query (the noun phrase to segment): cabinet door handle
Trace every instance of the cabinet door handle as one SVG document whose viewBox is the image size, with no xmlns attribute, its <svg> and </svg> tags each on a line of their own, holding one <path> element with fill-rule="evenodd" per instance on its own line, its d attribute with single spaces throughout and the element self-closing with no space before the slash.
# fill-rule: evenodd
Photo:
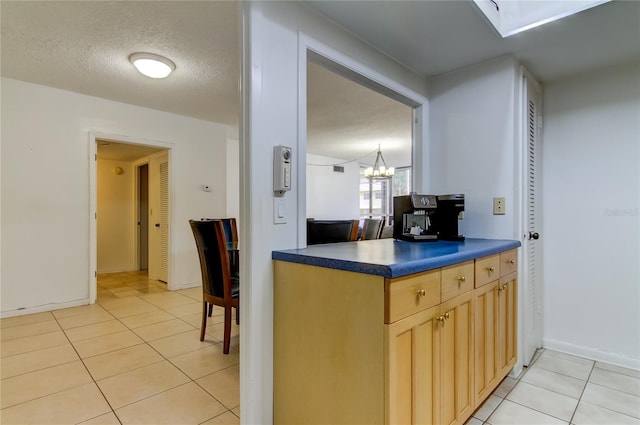
<svg viewBox="0 0 640 425">
<path fill-rule="evenodd" d="M 424 297 L 426 296 L 426 290 L 424 289 L 422 289 L 417 291 L 417 296 Z"/>
<path fill-rule="evenodd" d="M 450 317 L 450 315 L 447 311 L 444 315 L 444 318 L 448 320 Z"/>
<path fill-rule="evenodd" d="M 444 324 L 445 317 L 443 316 L 445 315 L 441 315 L 436 318 L 436 319 L 440 324 Z"/>
</svg>

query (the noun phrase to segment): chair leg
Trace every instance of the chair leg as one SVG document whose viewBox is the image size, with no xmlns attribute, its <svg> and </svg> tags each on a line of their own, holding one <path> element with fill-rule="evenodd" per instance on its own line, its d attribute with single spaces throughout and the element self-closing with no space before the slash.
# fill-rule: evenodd
<svg viewBox="0 0 640 425">
<path fill-rule="evenodd" d="M 238 325 L 240 324 L 239 315 L 239 307 L 237 307 L 236 310 L 236 324 Z"/>
<path fill-rule="evenodd" d="M 200 341 L 204 341 L 205 332 L 206 328 L 207 316 L 207 302 L 203 300 L 203 308 L 202 319 L 201 328 Z"/>
<path fill-rule="evenodd" d="M 223 353 L 228 355 L 229 351 L 230 343 L 231 321 L 231 306 L 225 307 L 224 330 Z"/>
<path fill-rule="evenodd" d="M 209 304 L 208 315 L 208 317 L 211 317 L 212 315 L 213 308 L 213 304 Z"/>
</svg>

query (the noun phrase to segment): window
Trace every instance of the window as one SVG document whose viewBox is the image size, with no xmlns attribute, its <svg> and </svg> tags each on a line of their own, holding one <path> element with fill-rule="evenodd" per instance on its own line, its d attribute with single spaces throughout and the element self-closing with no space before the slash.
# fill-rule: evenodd
<svg viewBox="0 0 640 425">
<path fill-rule="evenodd" d="M 411 187 L 411 167 L 396 168 L 395 174 L 391 179 L 373 180 L 364 177 L 364 168 L 361 169 L 360 178 L 360 218 L 379 217 L 385 218 L 386 223 L 393 223 L 393 196 L 405 195 L 410 193 Z"/>
</svg>

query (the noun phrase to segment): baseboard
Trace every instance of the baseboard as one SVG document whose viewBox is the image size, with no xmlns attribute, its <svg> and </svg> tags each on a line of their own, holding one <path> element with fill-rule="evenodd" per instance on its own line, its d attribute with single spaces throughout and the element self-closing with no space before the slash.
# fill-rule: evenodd
<svg viewBox="0 0 640 425">
<path fill-rule="evenodd" d="M 67 302 L 59 303 L 51 303 L 32 307 L 20 308 L 22 309 L 4 311 L 0 312 L 0 318 L 5 318 L 25 315 L 50 311 L 85 305 L 89 305 L 90 303 L 88 298 L 86 299 L 76 300 Z"/>
<path fill-rule="evenodd" d="M 191 283 L 186 283 L 174 286 L 170 286 L 172 287 L 168 289 L 172 291 L 176 290 L 189 289 L 189 288 L 200 287 L 202 286 L 200 282 L 195 282 Z"/>
<path fill-rule="evenodd" d="M 113 273 L 119 273 L 137 271 L 139 270 L 134 267 L 130 266 L 122 266 L 124 267 L 120 267 L 102 268 L 96 271 L 98 275 L 102 274 Z"/>
<path fill-rule="evenodd" d="M 560 341 L 542 338 L 543 348 L 548 349 L 586 358 L 592 360 L 611 364 L 640 371 L 640 359 L 636 359 L 628 357 L 615 353 L 596 348 L 576 345 Z"/>
</svg>

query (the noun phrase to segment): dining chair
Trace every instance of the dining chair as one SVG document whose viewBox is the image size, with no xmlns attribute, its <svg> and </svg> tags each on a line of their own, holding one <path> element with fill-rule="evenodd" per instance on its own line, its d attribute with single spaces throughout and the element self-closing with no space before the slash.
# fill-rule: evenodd
<svg viewBox="0 0 640 425">
<path fill-rule="evenodd" d="M 365 218 L 364 220 L 361 239 L 364 240 L 380 239 L 381 234 L 384 224 L 384 218 L 375 219 L 371 218 Z"/>
<path fill-rule="evenodd" d="M 223 354 L 229 354 L 232 313 L 232 308 L 236 308 L 236 323 L 239 324 L 239 275 L 231 271 L 230 252 L 227 248 L 227 244 L 222 220 L 215 220 L 205 219 L 203 220 L 189 220 L 196 244 L 199 257 L 202 278 L 203 300 L 202 320 L 200 337 L 200 341 L 204 340 L 207 318 L 211 316 L 213 304 L 224 308 L 224 327 Z M 230 250 L 234 253 L 238 250 Z"/>
<path fill-rule="evenodd" d="M 219 220 L 221 220 L 223 224 L 228 249 L 238 249 L 238 239 L 237 222 L 235 218 L 223 218 Z"/>
<path fill-rule="evenodd" d="M 359 220 L 307 220 L 307 245 L 344 242 L 353 241 L 357 240 L 357 236 Z"/>
</svg>

